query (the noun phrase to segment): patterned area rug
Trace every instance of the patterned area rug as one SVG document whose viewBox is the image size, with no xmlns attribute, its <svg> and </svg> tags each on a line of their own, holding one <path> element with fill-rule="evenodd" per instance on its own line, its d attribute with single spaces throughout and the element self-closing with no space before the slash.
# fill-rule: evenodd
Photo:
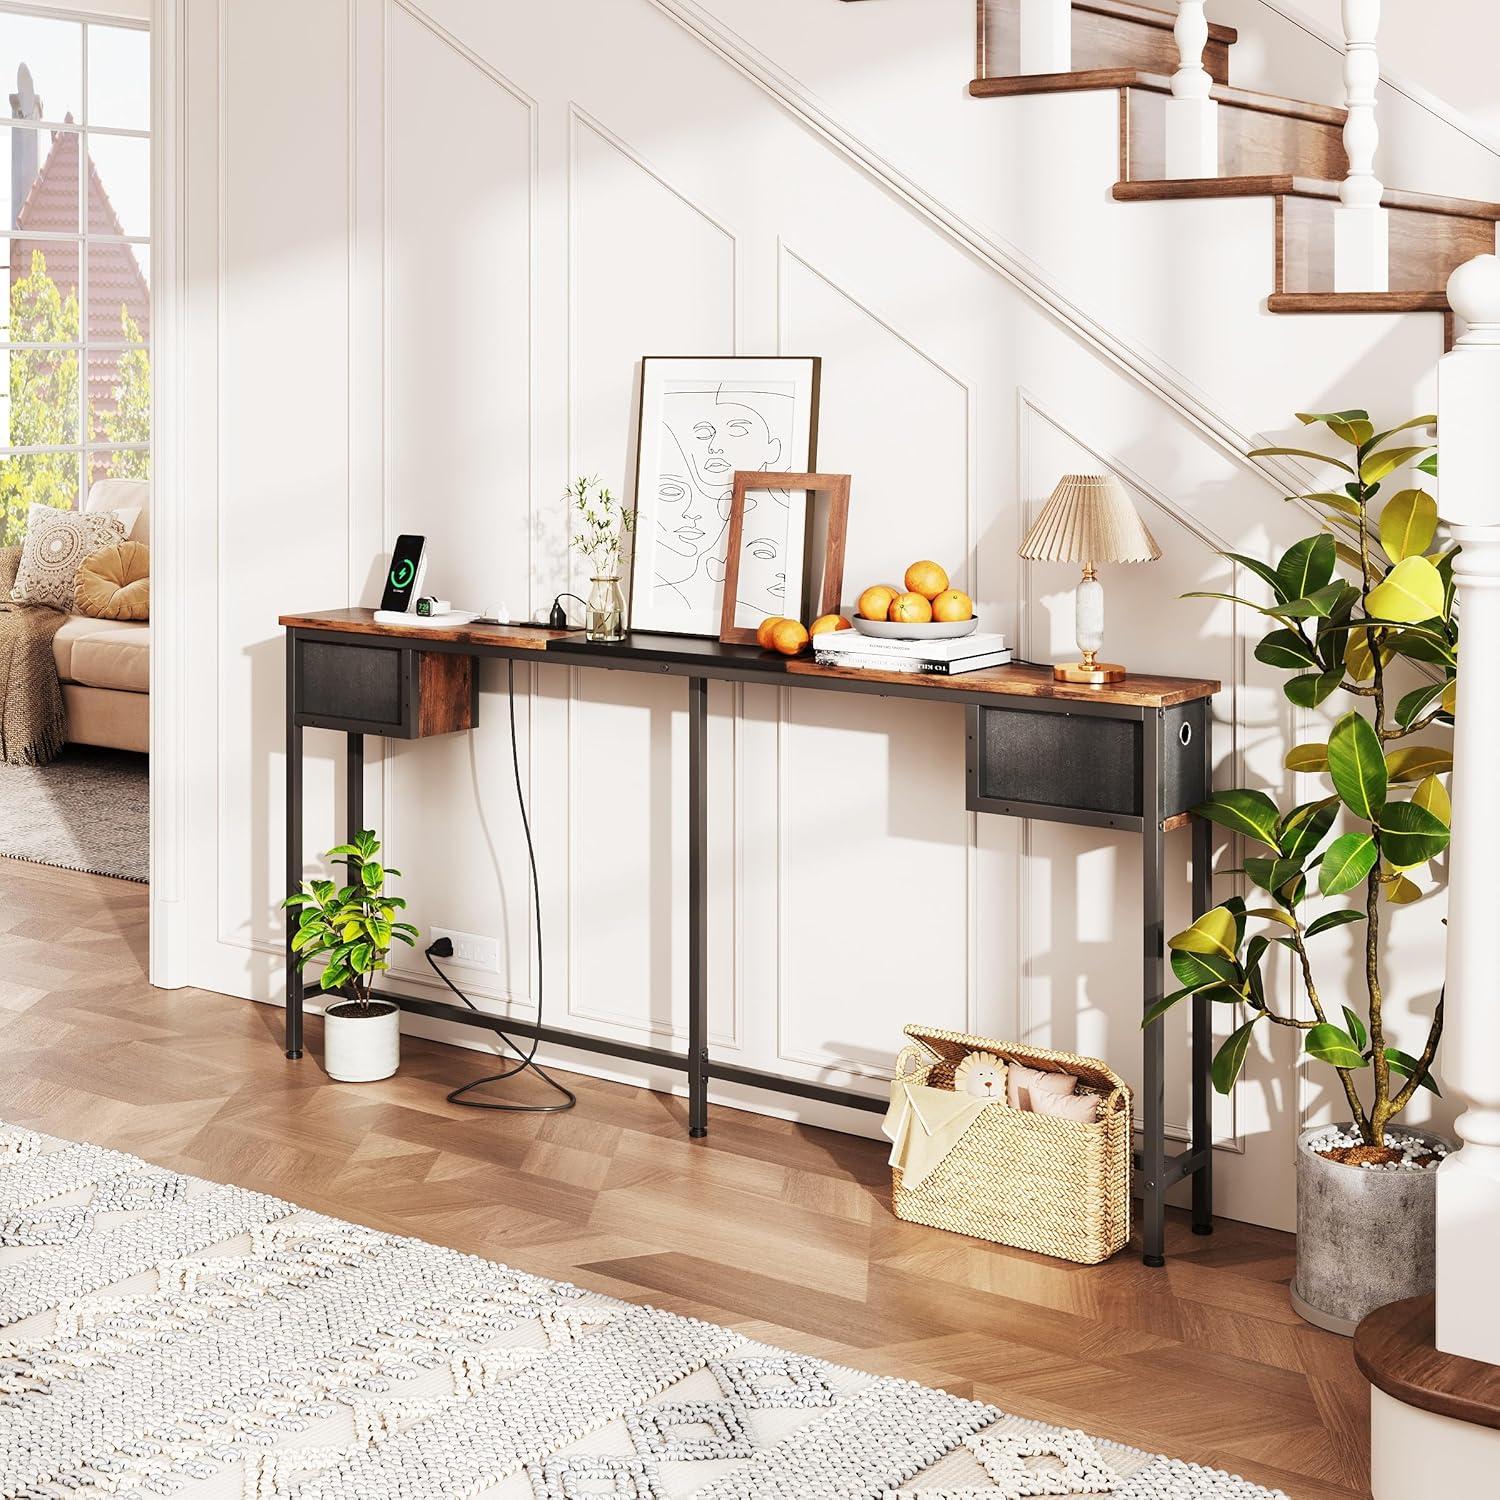
<svg viewBox="0 0 1500 1500">
<path fill-rule="evenodd" d="M 1012 1417 L 992 1406 L 781 1351 L 710 1324 L 606 1298 L 448 1249 L 330 1219 L 265 1195 L 182 1176 L 127 1155 L 0 1125 L 0 1495 L 18 1500 L 179 1495 L 188 1500 L 432 1500 L 445 1496 L 499 1500 L 919 1500 L 1006 1500 L 1010 1497 L 1112 1495 L 1118 1500 L 1287 1500 L 1235 1477 Z"/>
<path fill-rule="evenodd" d="M 146 882 L 149 874 L 149 792 L 147 756 L 128 752 L 68 745 L 54 761 L 39 767 L 0 764 L 0 854 L 34 863 Z"/>
</svg>

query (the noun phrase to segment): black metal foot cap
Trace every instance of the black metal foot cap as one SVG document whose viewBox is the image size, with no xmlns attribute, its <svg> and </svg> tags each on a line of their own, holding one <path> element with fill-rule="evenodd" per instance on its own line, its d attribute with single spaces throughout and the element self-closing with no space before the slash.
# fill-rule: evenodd
<svg viewBox="0 0 1500 1500">
<path fill-rule="evenodd" d="M 1191 1231 L 1196 1235 L 1203 1236 L 1213 1235 L 1214 1230 L 1212 1223 L 1204 1225 L 1194 1224 Z"/>
<path fill-rule="evenodd" d="M 1158 1255 L 1145 1254 L 1143 1257 L 1143 1264 L 1152 1268 L 1161 1268 L 1165 1266 L 1166 1260 L 1164 1256 Z"/>
<path fill-rule="evenodd" d="M 301 1048 L 293 1050 L 287 1050 L 286 1055 L 288 1060 L 300 1060 L 304 1054 Z"/>
<path fill-rule="evenodd" d="M 707 1136 L 708 1132 L 706 1127 L 694 1127 L 689 1130 L 690 1138 L 703 1138 Z"/>
</svg>

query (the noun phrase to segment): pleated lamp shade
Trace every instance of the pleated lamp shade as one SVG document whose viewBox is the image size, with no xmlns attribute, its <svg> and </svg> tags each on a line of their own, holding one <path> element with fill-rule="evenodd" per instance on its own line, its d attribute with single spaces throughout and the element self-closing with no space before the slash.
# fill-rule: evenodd
<svg viewBox="0 0 1500 1500">
<path fill-rule="evenodd" d="M 1124 563 L 1153 561 L 1161 557 L 1161 550 L 1139 516 L 1124 486 L 1112 475 L 1070 474 L 1063 476 L 1021 546 L 1019 556 L 1029 560 Z"/>
</svg>

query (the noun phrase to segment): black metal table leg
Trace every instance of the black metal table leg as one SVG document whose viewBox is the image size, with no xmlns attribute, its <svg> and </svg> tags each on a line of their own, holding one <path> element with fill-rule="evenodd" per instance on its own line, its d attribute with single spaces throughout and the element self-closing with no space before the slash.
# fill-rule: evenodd
<svg viewBox="0 0 1500 1500">
<path fill-rule="evenodd" d="M 297 636 L 295 631 L 288 631 L 286 669 L 286 888 L 289 895 L 299 889 L 302 875 L 303 814 L 303 730 L 296 717 Z M 288 1059 L 297 1059 L 303 1056 L 303 978 L 295 963 L 291 945 L 297 926 L 292 911 L 286 914 L 286 976 L 285 1051 Z"/>
<path fill-rule="evenodd" d="M 1164 995 L 1164 838 L 1161 813 L 1161 779 L 1163 716 L 1160 710 L 1150 710 L 1143 719 L 1142 789 L 1143 1009 L 1147 1011 Z M 1143 1030 L 1143 1080 L 1141 1106 L 1143 1135 L 1141 1162 L 1143 1260 L 1147 1266 L 1164 1267 L 1165 1185 L 1166 1164 L 1164 1067 L 1165 1061 L 1164 1026 L 1155 1024 Z"/>
<path fill-rule="evenodd" d="M 346 838 L 351 841 L 364 827 L 364 734 L 350 732 L 346 737 Z"/>
<path fill-rule="evenodd" d="M 707 808 L 706 768 L 707 750 L 707 678 L 689 678 L 689 1037 L 688 1048 L 689 1136 L 702 1137 L 707 1135 L 708 1044 L 707 1039 Z"/>
<path fill-rule="evenodd" d="M 1212 1162 L 1212 1102 L 1211 1075 L 1213 1002 L 1199 994 L 1192 1000 L 1192 1136 L 1190 1148 L 1198 1164 L 1192 1176 L 1192 1227 L 1194 1234 L 1207 1235 L 1213 1233 Z M 1212 866 L 1211 825 L 1203 818 L 1192 819 L 1192 908 L 1195 919 L 1208 910 L 1212 903 Z"/>
</svg>

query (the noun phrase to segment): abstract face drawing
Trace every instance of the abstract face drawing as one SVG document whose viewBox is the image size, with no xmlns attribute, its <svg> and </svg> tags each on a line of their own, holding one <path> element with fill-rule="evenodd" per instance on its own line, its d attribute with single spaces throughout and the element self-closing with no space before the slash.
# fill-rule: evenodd
<svg viewBox="0 0 1500 1500">
<path fill-rule="evenodd" d="M 750 612 L 757 621 L 764 616 L 778 613 L 784 608 L 787 582 L 785 557 L 790 513 L 786 495 L 780 491 L 747 492 L 737 579 L 736 602 Z"/>
</svg>

